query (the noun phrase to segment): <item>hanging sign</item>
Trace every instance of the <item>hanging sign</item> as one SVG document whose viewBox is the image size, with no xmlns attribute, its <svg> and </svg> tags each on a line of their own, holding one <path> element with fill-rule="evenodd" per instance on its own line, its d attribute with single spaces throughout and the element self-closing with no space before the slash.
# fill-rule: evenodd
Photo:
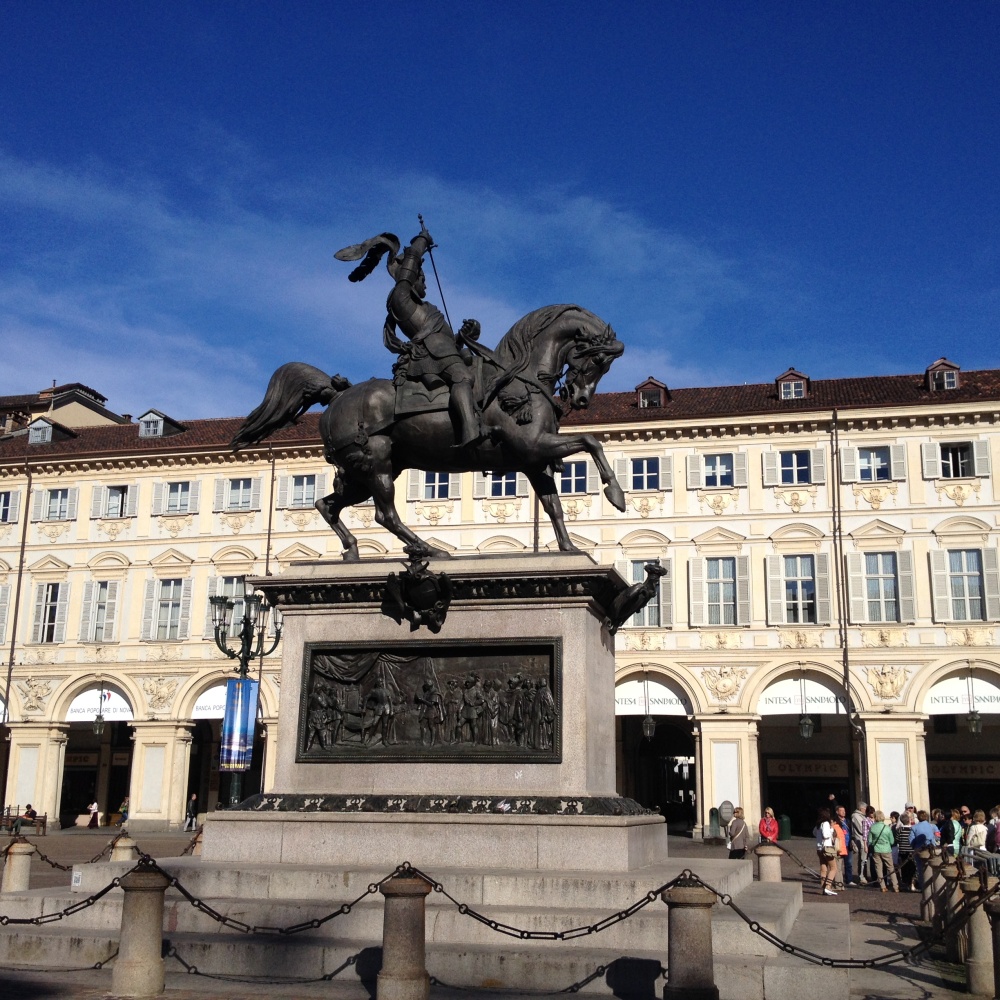
<svg viewBox="0 0 1000 1000">
<path fill-rule="evenodd" d="M 227 684 L 220 684 L 210 688 L 202 693 L 195 702 L 192 713 L 192 719 L 222 719 L 225 715 L 227 692 Z"/>
<path fill-rule="evenodd" d="M 250 769 L 256 721 L 258 689 L 258 682 L 247 678 L 232 678 L 227 683 L 227 696 L 222 728 L 219 769 L 223 771 L 245 771 Z"/>
<path fill-rule="evenodd" d="M 757 713 L 763 715 L 844 714 L 844 706 L 838 693 L 832 688 L 819 681 L 809 678 L 802 680 L 794 676 L 787 676 L 766 687 L 758 702 Z"/>
<path fill-rule="evenodd" d="M 971 711 L 970 700 L 970 682 L 968 676 L 955 675 L 938 682 L 932 687 L 925 700 L 924 710 L 928 715 L 947 714 L 964 714 Z M 972 681 L 971 686 L 974 693 L 975 709 L 981 714 L 1000 714 L 1000 687 L 991 681 L 977 676 Z"/>
<path fill-rule="evenodd" d="M 99 711 L 107 721 L 131 721 L 133 717 L 132 708 L 126 699 L 119 693 L 108 688 L 102 689 L 98 687 L 89 689 L 76 696 L 70 704 L 64 722 L 93 722 Z"/>
<path fill-rule="evenodd" d="M 650 679 L 648 683 L 648 711 L 651 716 L 687 716 L 693 714 L 693 708 L 688 698 L 682 693 L 666 686 L 656 680 Z M 615 689 L 615 714 L 620 716 L 629 715 L 646 716 L 646 686 L 642 680 L 631 679 L 618 684 Z"/>
</svg>

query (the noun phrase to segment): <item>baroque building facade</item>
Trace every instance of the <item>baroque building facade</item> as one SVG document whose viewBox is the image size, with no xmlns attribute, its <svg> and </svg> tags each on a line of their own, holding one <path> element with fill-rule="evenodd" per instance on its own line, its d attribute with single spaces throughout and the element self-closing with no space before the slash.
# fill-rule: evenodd
<svg viewBox="0 0 1000 1000">
<path fill-rule="evenodd" d="M 1000 370 L 965 372 L 943 358 L 918 375 L 816 380 L 792 369 L 763 385 L 673 390 L 651 378 L 630 393 L 599 393 L 586 411 L 568 414 L 563 426 L 584 427 L 601 440 L 628 498 L 626 514 L 610 507 L 589 459 L 574 455 L 557 475 L 574 544 L 634 581 L 651 559 L 664 566 L 657 599 L 621 629 L 616 640 L 617 755 L 620 791 L 662 809 L 673 827 L 707 835 L 721 803 L 742 804 L 752 816 L 769 804 L 803 830 L 812 827 L 811 810 L 833 793 L 843 803 L 867 800 L 888 811 L 906 803 L 992 806 L 1000 767 L 991 749 L 1000 734 L 1000 505 L 994 472 L 1000 462 Z M 111 817 L 127 794 L 134 829 L 178 827 L 192 791 L 206 811 L 227 800 L 227 778 L 217 769 L 223 686 L 232 669 L 213 642 L 207 598 L 234 592 L 240 576 L 277 574 L 297 560 L 340 559 L 340 542 L 311 506 L 333 483 L 312 414 L 259 448 L 235 455 L 227 448 L 239 419 L 179 421 L 152 409 L 134 422 L 68 427 L 51 410 L 0 440 L 0 646 L 5 652 L 8 721 L 0 755 L 7 806 L 31 804 L 62 824 L 74 822 L 94 796 Z M 454 554 L 552 549 L 552 533 L 521 475 L 410 473 L 398 482 L 397 506 L 406 523 Z M 260 664 L 260 723 L 248 791 L 271 787 L 280 690 L 277 656 Z M 399 542 L 377 525 L 371 505 L 344 514 L 364 557 L 401 556 Z M 108 722 L 101 734 L 92 725 L 98 710 Z"/>
</svg>

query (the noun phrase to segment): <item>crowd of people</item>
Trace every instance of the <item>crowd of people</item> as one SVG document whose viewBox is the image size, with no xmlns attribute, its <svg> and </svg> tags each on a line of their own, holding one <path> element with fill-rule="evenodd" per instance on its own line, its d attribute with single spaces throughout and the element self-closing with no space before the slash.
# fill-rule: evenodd
<svg viewBox="0 0 1000 1000">
<path fill-rule="evenodd" d="M 852 814 L 831 795 L 829 805 L 819 809 L 813 832 L 819 864 L 820 892 L 829 897 L 848 887 L 875 886 L 883 892 L 920 891 L 923 884 L 923 861 L 919 852 L 926 848 L 939 848 L 946 858 L 959 858 L 964 848 L 1000 853 L 1000 805 L 994 806 L 987 816 L 984 810 L 963 806 L 950 809 L 918 810 L 913 803 L 906 803 L 903 812 L 891 811 L 888 817 L 869 803 L 859 802 Z M 751 846 L 751 833 L 742 808 L 737 806 L 726 829 L 730 860 L 744 859 Z M 779 837 L 779 825 L 772 808 L 766 807 L 758 825 L 760 843 L 776 843 Z"/>
</svg>

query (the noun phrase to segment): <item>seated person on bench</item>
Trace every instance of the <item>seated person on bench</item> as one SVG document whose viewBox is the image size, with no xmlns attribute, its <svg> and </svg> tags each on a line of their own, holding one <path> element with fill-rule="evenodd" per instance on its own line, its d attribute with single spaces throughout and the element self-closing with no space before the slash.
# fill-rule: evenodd
<svg viewBox="0 0 1000 1000">
<path fill-rule="evenodd" d="M 13 824 L 12 831 L 14 835 L 19 835 L 21 831 L 22 823 L 26 821 L 33 824 L 37 817 L 37 812 L 33 809 L 30 803 L 26 807 L 24 813 L 16 818 Z"/>
</svg>

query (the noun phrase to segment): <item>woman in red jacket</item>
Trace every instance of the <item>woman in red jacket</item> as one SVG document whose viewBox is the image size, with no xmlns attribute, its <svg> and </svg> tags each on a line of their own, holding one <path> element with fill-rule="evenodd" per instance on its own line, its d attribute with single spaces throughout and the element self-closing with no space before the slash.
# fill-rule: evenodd
<svg viewBox="0 0 1000 1000">
<path fill-rule="evenodd" d="M 774 843 L 778 840 L 779 827 L 772 808 L 766 807 L 762 818 L 759 824 L 759 831 L 761 842 Z"/>
</svg>

